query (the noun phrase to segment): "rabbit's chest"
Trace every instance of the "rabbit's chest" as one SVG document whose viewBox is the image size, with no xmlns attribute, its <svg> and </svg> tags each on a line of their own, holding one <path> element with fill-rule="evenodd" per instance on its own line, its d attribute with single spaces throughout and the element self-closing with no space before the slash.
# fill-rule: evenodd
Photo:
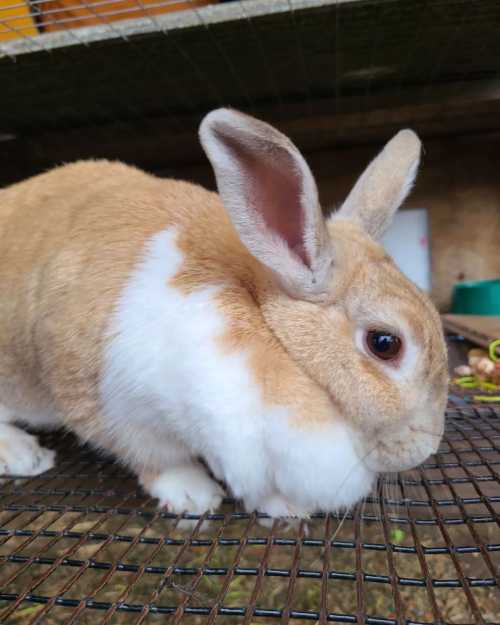
<svg viewBox="0 0 500 625">
<path fill-rule="evenodd" d="M 138 439 L 147 431 L 148 446 L 157 446 L 160 455 L 162 442 L 170 436 L 187 447 L 193 455 L 202 455 L 218 478 L 225 480 L 235 495 L 254 502 L 277 489 L 294 491 L 294 482 L 305 488 L 304 478 L 310 484 L 318 483 L 316 466 L 326 478 L 312 500 L 321 499 L 321 492 L 330 491 L 332 474 L 339 474 L 339 459 L 346 461 L 345 447 L 349 437 L 339 425 L 333 433 L 316 423 L 306 423 L 292 403 L 272 401 L 272 386 L 289 373 L 278 369 L 272 353 L 267 356 L 268 375 L 264 380 L 256 374 L 253 348 L 228 350 L 223 337 L 227 336 L 228 320 L 220 308 L 220 286 L 208 286 L 186 294 L 171 286 L 171 277 L 178 275 L 183 259 L 175 243 L 175 230 L 171 229 L 156 235 L 149 244 L 147 253 L 123 292 L 110 328 L 110 336 L 100 390 L 106 427 L 115 434 L 121 430 Z M 331 407 L 325 403 L 321 421 L 334 420 Z M 125 415 L 128 428 L 119 428 Z M 267 355 L 262 351 L 261 358 L 263 365 Z"/>
<path fill-rule="evenodd" d="M 228 286 L 215 280 L 204 282 L 201 274 L 199 288 L 184 291 L 177 286 L 184 262 L 183 252 L 177 247 L 178 233 L 175 228 L 169 228 L 154 236 L 148 243 L 142 260 L 124 288 L 109 327 L 104 372 L 100 388 L 102 398 L 108 413 L 113 412 L 121 399 L 129 409 L 134 404 L 138 419 L 143 411 L 145 420 L 152 412 L 175 416 L 176 426 L 192 430 L 194 422 L 201 431 L 218 423 L 221 430 L 229 423 L 252 424 L 254 428 L 259 427 L 259 415 L 267 415 L 274 410 L 285 412 L 297 423 L 330 421 L 333 408 L 327 394 L 308 378 L 290 358 L 261 320 L 244 301 L 228 300 Z"/>
<path fill-rule="evenodd" d="M 175 243 L 175 229 L 170 229 L 156 235 L 150 242 L 143 260 L 124 289 L 109 327 L 104 370 L 100 392 L 106 418 L 113 420 L 127 413 L 130 419 L 143 424 L 163 422 L 194 446 L 204 447 L 207 439 L 223 439 L 227 428 L 236 428 L 244 436 L 256 436 L 259 429 L 259 416 L 267 411 L 244 351 L 228 353 L 220 346 L 220 337 L 226 332 L 225 320 L 217 305 L 218 286 L 209 286 L 186 294 L 171 285 L 171 280 L 179 271 L 183 258 Z"/>
</svg>

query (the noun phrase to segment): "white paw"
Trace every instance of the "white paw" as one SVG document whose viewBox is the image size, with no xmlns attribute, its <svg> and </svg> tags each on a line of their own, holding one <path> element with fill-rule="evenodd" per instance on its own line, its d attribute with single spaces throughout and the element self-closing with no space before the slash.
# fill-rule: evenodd
<svg viewBox="0 0 500 625">
<path fill-rule="evenodd" d="M 170 468 L 152 480 L 147 480 L 144 484 L 151 495 L 159 500 L 161 506 L 172 512 L 179 514 L 186 512 L 192 514 L 201 514 L 208 511 L 213 511 L 220 505 L 224 492 L 220 486 L 209 477 L 201 467 L 194 465 L 183 465 Z"/>
<path fill-rule="evenodd" d="M 10 424 L 0 424 L 0 475 L 19 476 L 36 476 L 52 468 L 55 463 L 55 452 L 51 450 L 41 447 L 35 437 Z"/>
<path fill-rule="evenodd" d="M 276 518 L 285 519 L 288 525 L 294 526 L 299 524 L 301 519 L 309 519 L 310 514 L 289 501 L 279 494 L 273 494 L 262 501 L 258 508 L 259 512 L 267 514 L 270 518 L 265 518 L 259 517 L 258 521 L 260 525 L 268 528 L 272 527 Z"/>
</svg>

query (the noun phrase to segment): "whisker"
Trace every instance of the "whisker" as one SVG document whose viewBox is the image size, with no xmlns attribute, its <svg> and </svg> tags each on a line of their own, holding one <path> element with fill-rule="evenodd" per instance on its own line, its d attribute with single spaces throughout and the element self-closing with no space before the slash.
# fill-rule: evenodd
<svg viewBox="0 0 500 625">
<path fill-rule="evenodd" d="M 417 433 L 421 433 L 441 439 L 443 436 L 422 428 L 409 427 L 411 431 Z"/>
<path fill-rule="evenodd" d="M 331 536 L 325 539 L 332 545 L 340 532 L 349 513 L 352 508 L 346 507 L 345 511 L 341 520 L 339 522 L 340 516 L 337 510 L 336 514 L 338 522 L 337 526 Z M 311 562 L 310 565 L 313 568 L 321 563 L 323 559 L 325 549 L 323 548 L 320 556 Z"/>
<path fill-rule="evenodd" d="M 397 517 L 397 509 L 396 507 L 397 495 L 395 491 L 395 486 L 392 474 L 387 474 L 387 472 L 384 476 L 384 483 L 386 487 L 386 496 L 383 504 L 387 503 L 389 517 Z"/>
<path fill-rule="evenodd" d="M 345 485 L 348 480 L 356 469 L 362 464 L 365 466 L 364 462 L 369 455 L 378 447 L 376 443 L 369 451 L 352 466 L 337 489 L 335 496 L 337 496 Z"/>
<path fill-rule="evenodd" d="M 378 491 L 378 495 L 376 501 L 378 509 L 378 520 L 379 524 L 383 524 L 384 508 L 383 503 L 385 484 L 385 476 L 382 474 L 380 477 Z"/>
<path fill-rule="evenodd" d="M 392 491 L 391 486 L 392 486 L 390 478 L 387 472 L 384 477 L 385 478 L 386 494 L 384 501 L 384 509 L 387 503 L 387 510 L 389 514 L 389 519 L 394 516 L 394 510 L 392 502 Z M 384 512 L 385 514 L 385 509 Z"/>
<path fill-rule="evenodd" d="M 333 543 L 342 528 L 347 517 L 350 511 L 350 508 L 346 507 L 346 509 L 341 521 L 340 521 L 335 530 L 333 534 L 329 539 L 330 543 Z"/>
<path fill-rule="evenodd" d="M 369 451 L 352 466 L 337 489 L 335 496 L 338 495 L 354 471 L 362 464 L 364 464 L 365 459 L 376 449 L 377 445 L 374 445 Z M 334 515 L 337 519 L 338 523 L 336 528 L 329 540 L 331 544 L 336 538 L 342 528 L 347 517 L 353 506 L 346 508 L 341 520 L 340 519 L 340 508 L 331 512 L 332 516 Z M 321 557 L 314 560 L 311 564 L 311 566 L 315 566 L 321 562 Z"/>
<path fill-rule="evenodd" d="M 366 514 L 366 510 L 368 503 L 368 499 L 366 495 L 362 500 L 361 502 L 360 521 L 360 539 L 362 538 L 363 534 L 363 523 L 367 524 Z"/>
<path fill-rule="evenodd" d="M 405 488 L 405 490 L 409 491 L 410 496 L 405 498 L 407 502 L 418 499 L 426 500 L 426 492 L 421 480 L 419 471 L 415 468 L 408 472 L 408 479 L 411 479 L 411 483 L 401 484 L 401 489 Z"/>
</svg>

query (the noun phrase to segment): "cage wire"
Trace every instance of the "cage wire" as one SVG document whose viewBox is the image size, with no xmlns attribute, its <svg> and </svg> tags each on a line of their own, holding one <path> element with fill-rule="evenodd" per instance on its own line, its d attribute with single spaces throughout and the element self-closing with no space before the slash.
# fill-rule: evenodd
<svg viewBox="0 0 500 625">
<path fill-rule="evenodd" d="M 202 114 L 215 107 L 231 105 L 279 125 L 296 121 L 290 134 L 302 149 L 323 149 L 352 144 L 353 136 L 365 134 L 369 141 L 384 115 L 386 126 L 400 127 L 387 111 L 412 111 L 418 120 L 434 120 L 433 131 L 441 132 L 447 123 L 467 129 L 498 129 L 500 60 L 500 3 L 496 0 L 311 0 L 90 0 L 0 0 L 0 185 L 46 169 L 57 162 L 94 157 L 98 144 L 100 157 L 125 159 L 150 170 L 171 162 L 192 163 L 202 159 L 196 133 Z M 408 114 L 401 123 L 412 123 Z"/>
<path fill-rule="evenodd" d="M 43 444 L 58 450 L 57 468 L 37 478 L 4 480 L 0 485 L 0 622 L 10 625 L 208 623 L 342 622 L 375 625 L 417 624 L 500 625 L 500 407 L 470 403 L 456 398 L 448 406 L 445 436 L 439 453 L 416 471 L 386 477 L 372 497 L 340 517 L 319 515 L 289 527 L 277 521 L 267 528 L 256 514 L 248 514 L 228 498 L 217 513 L 191 518 L 193 527 L 185 527 L 185 520 L 161 510 L 113 460 L 79 447 L 71 436 L 59 433 L 43 435 Z M 422 105 L 440 88 L 455 98 L 470 94 L 469 85 L 493 85 L 500 75 L 500 2 L 457 0 L 322 0 L 241 0 L 225 3 L 167 0 L 0 0 L 0 135 L 10 163 L 9 147 L 19 137 L 29 137 L 30 153 L 39 154 L 50 145 L 53 150 L 37 167 L 46 166 L 51 158 L 68 160 L 68 131 L 85 134 L 90 126 L 100 127 L 99 140 L 116 140 L 116 130 L 128 137 L 166 140 L 168 130 L 194 132 L 201 112 L 228 103 L 256 113 L 267 106 L 278 115 L 311 116 L 323 110 L 369 112 L 381 93 Z M 177 140 L 176 155 L 184 149 Z"/>
<path fill-rule="evenodd" d="M 88 62 L 86 49 L 114 43 L 118 45 L 128 71 L 120 71 L 118 64 L 104 64 L 114 85 L 123 82 L 135 98 L 133 85 L 142 85 L 136 72 L 152 72 L 155 78 L 172 63 L 173 94 L 185 91 L 195 110 L 202 110 L 207 103 L 237 103 L 251 110 L 264 101 L 281 107 L 286 100 L 301 100 L 307 113 L 315 99 L 328 99 L 337 111 L 345 105 L 343 96 L 356 95 L 360 111 L 369 107 L 371 96 L 383 87 L 401 95 L 408 86 L 418 87 L 418 93 L 412 92 L 412 102 L 428 100 L 430 89 L 440 84 L 456 83 L 457 96 L 470 80 L 498 79 L 500 68 L 500 43 L 497 35 L 500 22 L 500 8 L 496 0 L 473 2 L 466 0 L 247 0 L 224 2 L 215 0 L 9 0 L 0 0 L 0 53 L 14 62 L 24 54 L 50 53 L 56 65 L 63 56 L 73 72 L 81 70 L 79 61 Z M 156 61 L 151 49 L 167 46 L 167 53 L 155 72 L 147 60 Z M 46 63 L 46 59 L 33 59 L 29 63 Z M 187 73 L 193 84 L 181 79 Z M 57 85 L 58 98 L 64 91 Z M 179 111 L 191 108 L 177 105 Z M 43 71 L 51 71 L 50 63 Z"/>
<path fill-rule="evenodd" d="M 68 624 L 218 623 L 329 622 L 389 625 L 408 623 L 498 624 L 500 620 L 500 487 L 500 407 L 467 403 L 455 395 L 448 407 L 445 435 L 439 452 L 417 470 L 386 477 L 369 499 L 339 516 L 316 514 L 309 520 L 288 525 L 278 520 L 265 527 L 259 515 L 246 513 L 232 499 L 226 499 L 218 513 L 180 517 L 158 509 L 156 503 L 142 492 L 133 478 L 116 463 L 77 446 L 71 435 L 45 434 L 43 444 L 58 450 L 57 468 L 37 478 L 4 480 L 0 490 L 0 622 L 12 624 Z"/>
</svg>

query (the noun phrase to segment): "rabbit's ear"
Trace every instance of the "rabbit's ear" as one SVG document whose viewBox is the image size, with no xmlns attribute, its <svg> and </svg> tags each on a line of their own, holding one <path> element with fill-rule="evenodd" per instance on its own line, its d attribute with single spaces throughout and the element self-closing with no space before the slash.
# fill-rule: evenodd
<svg viewBox="0 0 500 625">
<path fill-rule="evenodd" d="M 200 126 L 201 143 L 213 167 L 220 195 L 241 240 L 254 257 L 273 271 L 281 284 L 292 296 L 303 298 L 316 298 L 326 287 L 331 264 L 330 241 L 319 203 L 316 185 L 312 174 L 304 158 L 290 140 L 268 124 L 230 109 L 218 109 L 207 115 Z"/>
<path fill-rule="evenodd" d="M 408 129 L 401 131 L 392 138 L 378 155 L 369 165 L 359 179 L 339 211 L 333 214 L 332 218 L 346 218 L 359 222 L 367 233 L 376 239 L 380 239 L 390 224 L 396 211 L 409 193 L 415 179 L 420 158 L 421 142 L 414 132 Z"/>
</svg>

